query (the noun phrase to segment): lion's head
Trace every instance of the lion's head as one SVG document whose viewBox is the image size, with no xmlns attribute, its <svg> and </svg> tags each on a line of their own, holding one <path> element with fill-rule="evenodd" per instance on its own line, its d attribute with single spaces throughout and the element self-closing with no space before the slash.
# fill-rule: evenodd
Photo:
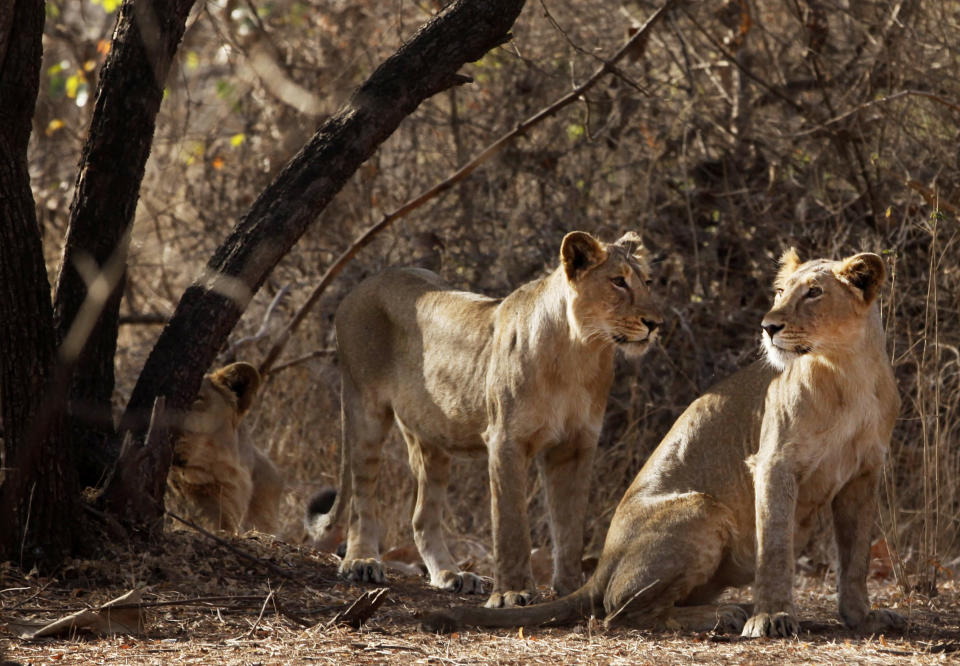
<svg viewBox="0 0 960 666">
<path fill-rule="evenodd" d="M 204 377 L 196 398 L 189 411 L 184 416 L 181 423 L 181 435 L 175 447 L 171 480 L 176 484 L 200 485 L 220 482 L 222 475 L 232 476 L 241 475 L 248 477 L 245 482 L 235 481 L 242 485 L 249 485 L 250 470 L 241 471 L 242 464 L 238 426 L 240 419 L 250 407 L 260 383 L 260 376 L 256 369 L 248 363 L 239 362 L 224 367 Z"/>
<path fill-rule="evenodd" d="M 584 232 L 575 231 L 567 234 L 563 239 L 560 252 L 564 272 L 574 295 L 569 302 L 571 320 L 576 324 L 583 339 L 602 339 L 611 341 L 628 355 L 638 356 L 644 353 L 654 341 L 663 318 L 650 292 L 650 273 L 646 252 L 638 235 L 630 231 L 613 244 L 605 244 Z"/>
<path fill-rule="evenodd" d="M 776 291 L 774 305 L 762 320 L 764 346 L 768 363 L 781 370 L 795 358 L 811 353 L 834 357 L 854 351 L 864 340 L 870 318 L 868 313 L 878 294 L 886 274 L 883 260 L 874 253 L 861 253 L 836 262 L 822 259 L 801 263 L 795 249 L 791 248 L 780 259 L 780 269 L 774 284 Z"/>
<path fill-rule="evenodd" d="M 240 428 L 240 420 L 250 408 L 261 381 L 258 371 L 249 364 L 238 361 L 205 376 L 193 406 L 180 420 L 180 434 L 168 480 L 172 494 L 167 496 L 174 501 L 178 510 L 215 528 L 237 531 L 251 527 L 266 532 L 275 532 L 278 526 L 279 501 L 284 485 L 280 473 L 267 455 L 255 446 Z"/>
</svg>

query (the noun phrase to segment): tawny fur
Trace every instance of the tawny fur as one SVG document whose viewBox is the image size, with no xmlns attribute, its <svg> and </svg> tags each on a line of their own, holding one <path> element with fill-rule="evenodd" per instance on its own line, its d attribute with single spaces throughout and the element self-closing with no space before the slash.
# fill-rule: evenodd
<svg viewBox="0 0 960 666">
<path fill-rule="evenodd" d="M 576 592 L 555 602 L 519 609 L 460 608 L 425 616 L 424 627 L 438 631 L 464 625 L 512 626 L 574 621 L 593 613 L 610 623 L 709 630 L 716 624 L 747 636 L 785 636 L 797 632 L 792 582 L 795 556 L 809 538 L 818 510 L 831 507 L 839 555 L 838 596 L 840 617 L 847 626 L 867 633 L 905 626 L 902 617 L 890 611 L 870 609 L 866 585 L 871 530 L 875 514 L 878 482 L 900 401 L 886 350 L 876 297 L 885 275 L 882 259 L 873 254 L 860 254 L 841 261 L 818 260 L 801 264 L 792 250 L 782 259 L 775 303 L 762 322 L 767 356 L 711 388 L 682 414 L 633 481 L 614 514 L 595 574 Z M 708 605 L 724 588 L 754 583 L 754 607 Z"/>
<path fill-rule="evenodd" d="M 249 408 L 260 383 L 259 375 L 254 367 L 246 363 L 234 363 L 205 376 L 192 408 L 184 417 L 181 424 L 182 434 L 176 445 L 174 463 L 168 476 L 169 496 L 181 509 L 210 527 L 235 532 L 251 528 L 274 534 L 278 526 L 279 499 L 284 485 L 277 468 L 265 454 L 252 444 L 239 427 L 240 421 Z"/>
<path fill-rule="evenodd" d="M 452 456 L 488 457 L 496 575 L 489 606 L 525 604 L 535 591 L 530 564 L 530 537 L 526 512 L 526 479 L 530 461 L 537 460 L 546 488 L 554 555 L 553 586 L 564 594 L 580 586 L 583 524 L 593 457 L 612 379 L 615 347 L 632 354 L 642 354 L 653 341 L 662 319 L 648 288 L 649 274 L 638 235 L 630 233 L 609 246 L 580 231 L 563 238 L 560 267 L 547 276 L 524 285 L 502 300 L 452 289 L 428 270 L 392 268 L 361 283 L 341 304 L 335 318 L 341 371 L 343 436 L 340 493 L 324 524 L 329 530 L 349 506 L 348 545 L 339 571 L 351 580 L 383 582 L 384 578 L 378 551 L 375 493 L 382 441 L 394 421 L 404 436 L 418 489 L 413 525 L 415 540 L 434 586 L 464 593 L 483 591 L 479 577 L 459 570 L 442 536 L 442 515 Z"/>
</svg>

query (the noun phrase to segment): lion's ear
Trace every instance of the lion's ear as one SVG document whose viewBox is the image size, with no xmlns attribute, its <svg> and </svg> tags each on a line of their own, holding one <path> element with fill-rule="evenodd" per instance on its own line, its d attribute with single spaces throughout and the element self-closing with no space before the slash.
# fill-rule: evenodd
<svg viewBox="0 0 960 666">
<path fill-rule="evenodd" d="M 261 382 L 260 374 L 254 366 L 245 362 L 236 362 L 220 369 L 211 374 L 210 378 L 213 383 L 221 386 L 234 393 L 237 399 L 238 411 L 242 416 L 250 407 Z"/>
<path fill-rule="evenodd" d="M 613 244 L 617 246 L 623 247 L 630 256 L 643 256 L 645 251 L 642 238 L 639 234 L 633 231 L 628 231 L 619 239 Z"/>
<path fill-rule="evenodd" d="M 603 262 L 606 257 L 606 251 L 601 243 L 587 232 L 575 231 L 569 233 L 563 238 L 560 251 L 561 259 L 567 278 L 573 280 L 581 276 L 583 272 Z"/>
<path fill-rule="evenodd" d="M 795 247 L 790 247 L 782 254 L 779 260 L 779 269 L 776 280 L 778 283 L 783 281 L 796 271 L 802 263 Z"/>
<path fill-rule="evenodd" d="M 874 301 L 886 276 L 886 270 L 883 258 L 873 253 L 860 253 L 842 261 L 840 267 L 834 271 L 837 278 L 861 291 L 864 301 L 868 305 Z"/>
</svg>

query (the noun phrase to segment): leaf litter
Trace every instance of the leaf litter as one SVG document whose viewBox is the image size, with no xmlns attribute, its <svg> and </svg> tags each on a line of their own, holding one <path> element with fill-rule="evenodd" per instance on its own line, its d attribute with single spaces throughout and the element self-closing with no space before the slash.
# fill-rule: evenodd
<svg viewBox="0 0 960 666">
<path fill-rule="evenodd" d="M 891 579 L 871 579 L 869 588 L 875 605 L 895 608 L 909 619 L 909 630 L 902 635 L 862 636 L 844 629 L 836 617 L 836 597 L 832 574 L 798 574 L 796 593 L 802 633 L 792 640 L 742 640 L 737 636 L 602 628 L 601 622 L 585 621 L 574 627 L 489 630 L 463 629 L 445 636 L 420 632 L 415 612 L 484 600 L 435 591 L 419 576 L 391 573 L 385 590 L 349 583 L 336 577 L 337 557 L 256 533 L 227 538 L 231 548 L 192 531 L 173 530 L 145 553 L 118 546 L 98 559 L 71 559 L 52 577 L 22 571 L 9 563 L 0 564 L 0 663 L 41 664 L 121 663 L 126 664 L 358 664 L 379 663 L 456 664 L 488 663 L 507 664 L 647 664 L 683 661 L 768 664 L 853 661 L 865 664 L 952 662 L 960 651 L 960 605 L 954 580 L 941 585 L 938 596 L 904 595 Z M 62 631 L 55 638 L 21 638 L 24 622 L 43 627 L 58 620 Z M 749 590 L 726 593 L 722 602 L 749 601 Z M 85 628 L 67 618 L 92 616 L 100 618 Z M 114 621 L 105 628 L 107 602 Z M 125 629 L 115 625 L 119 616 Z"/>
</svg>

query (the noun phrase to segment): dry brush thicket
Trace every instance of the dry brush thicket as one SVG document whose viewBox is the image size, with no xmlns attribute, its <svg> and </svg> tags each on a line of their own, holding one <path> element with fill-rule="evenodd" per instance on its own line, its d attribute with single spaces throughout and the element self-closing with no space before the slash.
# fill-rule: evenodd
<svg viewBox="0 0 960 666">
<path fill-rule="evenodd" d="M 620 362 L 594 471 L 589 547 L 598 548 L 619 495 L 679 412 L 713 381 L 756 358 L 760 318 L 770 302 L 775 259 L 791 243 L 806 257 L 872 250 L 886 256 L 892 277 L 882 298 L 889 344 L 904 404 L 894 437 L 882 504 L 882 525 L 915 582 L 927 581 L 960 552 L 957 541 L 960 372 L 960 267 L 957 248 L 960 205 L 960 49 L 960 2 L 851 0 L 733 0 L 723 3 L 685 3 L 656 28 L 644 54 L 627 58 L 581 101 L 539 124 L 463 182 L 392 225 L 341 274 L 288 345 L 281 363 L 334 347 L 330 318 L 341 295 L 360 279 L 389 264 L 421 262 L 460 287 L 499 296 L 555 265 L 562 233 L 579 228 L 612 240 L 628 229 L 640 229 L 658 258 L 654 283 L 668 315 L 660 347 L 638 362 Z M 160 328 L 143 316 L 169 316 L 183 290 L 249 204 L 327 115 L 440 4 L 302 0 L 198 3 L 172 72 L 138 209 L 122 314 L 132 322 L 121 329 L 117 405 L 123 403 Z M 364 165 L 255 297 L 222 359 L 258 362 L 332 260 L 365 228 L 453 171 L 489 143 L 584 80 L 656 4 L 530 0 L 513 32 L 515 39 L 464 70 L 475 82 L 431 99 Z M 96 70 L 113 21 L 102 2 L 49 2 L 43 86 L 35 125 L 32 173 L 51 270 L 55 270 L 72 190 L 73 170 L 92 104 Z M 299 517 L 308 494 L 335 481 L 339 443 L 336 358 L 321 354 L 272 374 L 247 425 L 290 479 L 284 537 L 302 539 Z M 489 542 L 485 464 L 460 462 L 450 502 L 451 528 L 464 545 Z M 388 446 L 381 477 L 387 546 L 407 539 L 412 489 L 403 448 L 395 436 Z M 545 522 L 536 523 L 535 541 L 546 541 Z"/>
</svg>

